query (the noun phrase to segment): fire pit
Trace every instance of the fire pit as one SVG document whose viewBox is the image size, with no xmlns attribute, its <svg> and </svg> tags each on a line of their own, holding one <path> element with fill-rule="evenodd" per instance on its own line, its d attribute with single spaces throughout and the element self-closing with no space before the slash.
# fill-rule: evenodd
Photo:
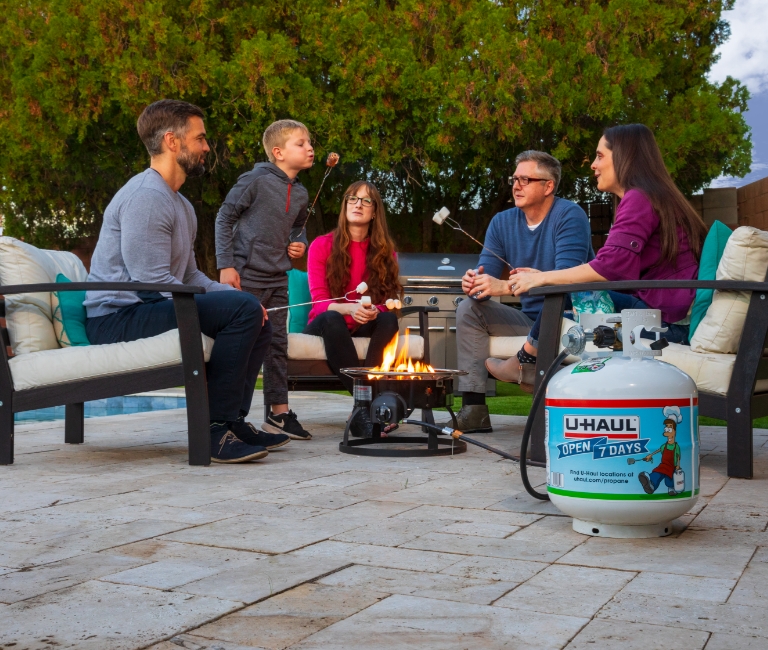
<svg viewBox="0 0 768 650">
<path fill-rule="evenodd" d="M 348 421 L 339 450 L 345 453 L 374 456 L 419 456 L 450 455 L 466 451 L 466 444 L 460 441 L 438 439 L 436 432 L 427 431 L 427 436 L 380 435 L 382 428 L 389 424 L 397 423 L 411 415 L 416 408 L 422 409 L 422 421 L 434 424 L 433 408 L 446 408 L 451 417 L 453 428 L 458 428 L 455 415 L 451 408 L 453 401 L 453 378 L 467 373 L 461 370 L 437 369 L 408 357 L 408 334 L 399 357 L 395 355 L 398 339 L 397 335 L 385 350 L 383 364 L 375 368 L 345 368 L 340 371 L 354 379 L 354 409 Z M 373 423 L 373 434 L 371 438 L 349 439 L 350 422 L 361 409 L 368 409 Z M 390 448 L 402 444 L 426 445 L 426 448 Z M 369 447 L 373 445 L 386 447 Z"/>
</svg>

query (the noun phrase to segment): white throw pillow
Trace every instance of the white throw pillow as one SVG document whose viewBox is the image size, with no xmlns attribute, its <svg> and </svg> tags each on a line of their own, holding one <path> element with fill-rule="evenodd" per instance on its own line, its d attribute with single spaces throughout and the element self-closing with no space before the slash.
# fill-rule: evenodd
<svg viewBox="0 0 768 650">
<path fill-rule="evenodd" d="M 737 353 L 752 292 L 715 291 L 712 302 L 691 340 L 691 349 L 695 352 L 732 354 Z M 717 269 L 716 280 L 727 280 L 764 282 L 768 268 L 768 232 L 745 226 L 736 229 L 728 241 Z"/>
<path fill-rule="evenodd" d="M 58 273 L 62 273 L 74 282 L 86 281 L 87 273 L 77 256 L 69 252 L 42 250 L 11 237 L 3 236 L 0 240 L 0 284 L 5 286 L 23 284 L 54 283 Z M 16 355 L 59 348 L 59 344 L 52 323 L 51 293 L 27 293 L 5 296 L 7 325 L 12 349 Z"/>
</svg>

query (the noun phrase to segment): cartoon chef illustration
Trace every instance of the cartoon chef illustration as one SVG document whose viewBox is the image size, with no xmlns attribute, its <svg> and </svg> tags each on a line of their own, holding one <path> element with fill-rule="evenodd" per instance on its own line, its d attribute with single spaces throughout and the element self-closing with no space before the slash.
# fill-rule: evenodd
<svg viewBox="0 0 768 650">
<path fill-rule="evenodd" d="M 668 406 L 663 408 L 664 422 L 664 428 L 663 435 L 667 440 L 660 448 L 644 457 L 644 461 L 651 462 L 654 455 L 661 453 L 661 463 L 649 473 L 641 472 L 638 478 L 646 494 L 654 494 L 663 479 L 670 495 L 677 495 L 684 489 L 684 475 L 680 466 L 681 449 L 676 440 L 676 433 L 677 425 L 683 420 L 679 406 Z"/>
</svg>

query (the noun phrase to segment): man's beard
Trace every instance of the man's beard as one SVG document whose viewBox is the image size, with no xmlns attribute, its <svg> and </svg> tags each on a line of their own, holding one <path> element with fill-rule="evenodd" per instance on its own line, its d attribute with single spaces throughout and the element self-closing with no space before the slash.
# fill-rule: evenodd
<svg viewBox="0 0 768 650">
<path fill-rule="evenodd" d="M 184 171 L 188 178 L 192 178 L 202 176 L 205 172 L 205 166 L 204 161 L 201 161 L 200 157 L 191 155 L 187 147 L 182 144 L 181 151 L 177 157 L 177 162 Z"/>
</svg>

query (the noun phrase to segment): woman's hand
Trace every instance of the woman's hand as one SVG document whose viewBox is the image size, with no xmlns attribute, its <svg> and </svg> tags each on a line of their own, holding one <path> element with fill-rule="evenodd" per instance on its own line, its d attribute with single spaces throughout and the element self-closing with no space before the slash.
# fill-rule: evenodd
<svg viewBox="0 0 768 650">
<path fill-rule="evenodd" d="M 371 321 L 376 319 L 380 311 L 374 306 L 367 307 L 361 304 L 353 303 L 351 314 L 356 323 L 363 325 Z"/>
<path fill-rule="evenodd" d="M 518 296 L 529 291 L 531 288 L 548 285 L 547 278 L 547 273 L 533 269 L 522 272 L 522 269 L 516 269 L 515 273 L 508 278 L 508 290 L 511 295 Z"/>
</svg>

